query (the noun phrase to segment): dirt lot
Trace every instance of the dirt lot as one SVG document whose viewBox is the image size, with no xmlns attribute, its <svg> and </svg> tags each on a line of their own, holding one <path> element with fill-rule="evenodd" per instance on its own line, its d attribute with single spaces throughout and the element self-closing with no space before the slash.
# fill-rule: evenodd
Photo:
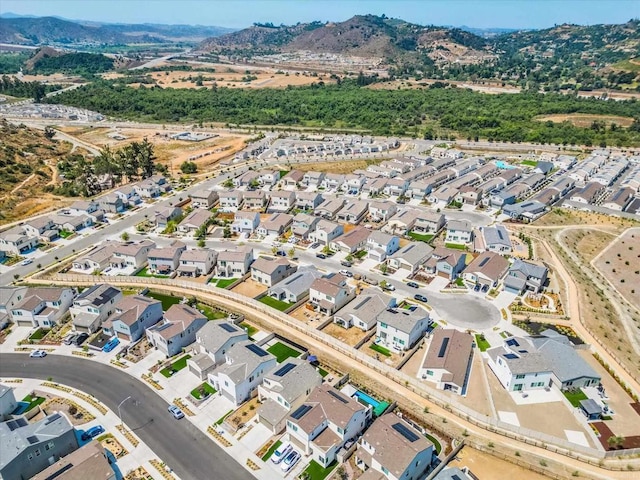
<svg viewBox="0 0 640 480">
<path fill-rule="evenodd" d="M 328 162 L 320 162 L 300 164 L 296 165 L 296 169 L 306 172 L 307 171 L 321 171 L 327 173 L 333 173 L 342 174 L 351 173 L 356 170 L 361 169 L 365 169 L 370 165 L 377 165 L 385 159 L 368 160 L 344 161 Z"/>
<path fill-rule="evenodd" d="M 301 306 L 289 313 L 290 316 L 306 324 L 311 326 L 318 327 L 321 322 L 325 317 L 321 313 L 315 312 L 306 308 L 306 304 L 301 305 Z"/>
<path fill-rule="evenodd" d="M 567 230 L 564 234 L 565 243 L 568 245 L 574 245 L 586 261 L 590 261 L 615 240 L 616 236 L 612 234 L 598 230 L 588 229 L 576 229 L 574 230 Z"/>
<path fill-rule="evenodd" d="M 250 298 L 254 298 L 266 291 L 267 291 L 268 287 L 255 281 L 249 278 L 232 289 L 232 291 L 246 296 Z"/>
<path fill-rule="evenodd" d="M 612 227 L 612 231 L 621 232 L 626 228 L 636 225 L 638 223 L 632 220 L 595 213 L 558 208 L 554 208 L 553 210 L 534 222 L 532 226 L 549 226 L 564 227 L 572 225 L 601 225 L 604 227 Z"/>
<path fill-rule="evenodd" d="M 597 259 L 593 264 L 623 296 L 626 300 L 640 310 L 640 228 L 635 228 L 627 231 L 606 249 Z"/>
<path fill-rule="evenodd" d="M 548 477 L 534 472 L 491 455 L 465 446 L 448 465 L 452 466 L 463 467 L 468 467 L 477 478 L 489 480 L 498 479 L 548 480 Z"/>
<path fill-rule="evenodd" d="M 332 322 L 323 329 L 322 331 L 343 342 L 351 346 L 354 346 L 365 337 L 367 333 L 358 328 L 353 327 L 346 329 L 341 326 L 337 324 Z"/>
<path fill-rule="evenodd" d="M 567 121 L 577 127 L 586 128 L 591 126 L 594 121 L 604 122 L 608 125 L 614 123 L 619 126 L 628 127 L 633 123 L 633 118 L 629 117 L 602 115 L 598 115 L 580 114 L 577 113 L 573 114 L 556 114 L 537 117 L 536 120 L 543 122 L 550 121 L 556 123 L 561 123 Z"/>
</svg>

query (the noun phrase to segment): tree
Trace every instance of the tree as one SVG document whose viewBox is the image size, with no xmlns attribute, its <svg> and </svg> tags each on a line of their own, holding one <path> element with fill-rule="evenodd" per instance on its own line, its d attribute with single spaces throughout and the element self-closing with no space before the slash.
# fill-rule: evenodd
<svg viewBox="0 0 640 480">
<path fill-rule="evenodd" d="M 610 447 L 610 448 L 615 449 L 619 448 L 624 444 L 625 438 L 621 436 L 617 436 L 613 435 L 607 439 L 607 442 Z"/>
<path fill-rule="evenodd" d="M 226 188 L 231 188 L 234 186 L 233 181 L 233 180 L 229 178 L 230 179 L 225 180 L 225 182 L 223 182 L 222 186 Z"/>
<path fill-rule="evenodd" d="M 279 250 L 280 249 L 276 246 L 273 246 L 271 250 L 271 251 L 273 255 L 277 255 L 277 254 Z"/>
<path fill-rule="evenodd" d="M 192 174 L 197 172 L 197 165 L 193 162 L 186 161 L 181 164 L 180 169 L 184 174 Z"/>
<path fill-rule="evenodd" d="M 293 248 L 289 249 L 288 254 L 289 257 L 292 258 L 295 256 L 296 252 L 295 247 L 291 247 Z"/>
<path fill-rule="evenodd" d="M 139 158 L 139 165 L 142 171 L 142 179 L 146 178 L 151 177 L 156 169 L 156 165 L 155 162 L 156 158 L 154 154 L 153 148 L 153 144 L 150 143 L 146 137 L 145 137 L 142 142 L 139 146 L 138 150 Z"/>
<path fill-rule="evenodd" d="M 56 135 L 56 131 L 51 127 L 50 126 L 46 126 L 44 130 L 44 135 L 48 140 L 52 140 L 55 135 Z"/>
<path fill-rule="evenodd" d="M 346 261 L 351 262 L 354 260 L 354 256 L 350 253 L 351 254 L 348 254 L 345 258 Z"/>
<path fill-rule="evenodd" d="M 323 253 L 325 254 L 329 254 L 331 251 L 330 247 L 328 246 L 330 245 L 325 245 L 322 250 Z"/>
<path fill-rule="evenodd" d="M 384 276 L 387 273 L 388 269 L 388 265 L 386 263 L 382 263 L 380 266 L 380 270 Z"/>
<path fill-rule="evenodd" d="M 123 232 L 121 235 L 121 239 L 126 242 L 130 239 L 129 234 L 127 232 Z"/>
<path fill-rule="evenodd" d="M 230 229 L 229 225 L 226 225 L 223 230 L 223 238 L 230 238 L 231 236 L 231 227 Z"/>
<path fill-rule="evenodd" d="M 206 244 L 204 239 L 200 239 L 199 241 L 198 239 L 197 245 L 198 247 L 203 248 L 204 248 Z"/>
</svg>

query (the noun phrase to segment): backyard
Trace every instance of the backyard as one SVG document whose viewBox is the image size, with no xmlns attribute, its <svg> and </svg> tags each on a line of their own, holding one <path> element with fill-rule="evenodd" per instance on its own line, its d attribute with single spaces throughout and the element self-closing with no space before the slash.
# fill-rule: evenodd
<svg viewBox="0 0 640 480">
<path fill-rule="evenodd" d="M 225 318 L 228 316 L 226 313 L 216 309 L 206 304 L 201 303 L 197 303 L 196 307 L 200 311 L 210 320 L 216 320 Z"/>
<path fill-rule="evenodd" d="M 277 362 L 280 363 L 290 357 L 298 358 L 302 353 L 280 342 L 278 342 L 267 348 L 267 351 L 273 355 L 277 357 Z"/>
<path fill-rule="evenodd" d="M 172 305 L 180 303 L 181 298 L 154 292 L 150 292 L 146 295 L 157 300 L 161 301 L 163 310 L 167 311 Z"/>
<path fill-rule="evenodd" d="M 335 469 L 339 462 L 335 461 L 332 464 L 325 468 L 318 463 L 314 460 L 312 460 L 307 467 L 303 472 L 300 477 L 301 479 L 306 480 L 323 480 Z"/>
<path fill-rule="evenodd" d="M 167 275 L 162 275 L 149 273 L 148 268 L 147 269 L 147 266 L 134 275 L 140 277 L 161 278 L 169 278 L 169 276 Z"/>
<path fill-rule="evenodd" d="M 563 392 L 565 396 L 569 401 L 573 407 L 578 408 L 580 405 L 580 401 L 588 399 L 587 395 L 579 389 L 570 391 L 568 390 Z"/>
<path fill-rule="evenodd" d="M 408 235 L 412 238 L 419 241 L 427 242 L 427 243 L 431 241 L 434 235 L 428 234 L 421 234 L 413 232 L 409 232 Z"/>
<path fill-rule="evenodd" d="M 287 302 L 281 301 L 267 295 L 267 296 L 262 297 L 259 301 L 271 307 L 280 311 L 284 311 L 292 306 L 292 304 Z"/>
<path fill-rule="evenodd" d="M 223 279 L 212 280 L 212 283 L 215 283 L 215 286 L 219 288 L 225 289 L 230 285 L 237 281 L 239 279 L 237 278 L 221 278 Z"/>
</svg>

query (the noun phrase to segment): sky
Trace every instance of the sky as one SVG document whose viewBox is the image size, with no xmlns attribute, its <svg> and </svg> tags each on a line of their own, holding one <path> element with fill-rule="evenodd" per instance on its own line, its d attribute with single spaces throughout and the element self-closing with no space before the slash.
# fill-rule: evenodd
<svg viewBox="0 0 640 480">
<path fill-rule="evenodd" d="M 640 18 L 640 0 L 378 0 L 18 0 L 0 0 L 0 13 L 10 12 L 25 15 L 47 16 L 54 15 L 70 19 L 128 23 L 195 24 L 242 28 L 249 26 L 255 22 L 268 22 L 290 24 L 313 21 L 343 21 L 357 14 L 381 14 L 424 25 L 439 25 L 466 26 L 478 28 L 544 28 L 563 23 L 587 24 L 608 23 L 623 23 L 632 18 Z"/>
</svg>

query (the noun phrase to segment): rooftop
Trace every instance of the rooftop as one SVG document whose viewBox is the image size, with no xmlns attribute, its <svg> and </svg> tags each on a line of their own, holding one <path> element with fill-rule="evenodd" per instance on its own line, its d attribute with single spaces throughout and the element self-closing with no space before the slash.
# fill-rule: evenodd
<svg viewBox="0 0 640 480">
<path fill-rule="evenodd" d="M 442 369 L 449 372 L 442 377 L 443 381 L 452 383 L 461 387 L 465 384 L 467 372 L 473 349 L 474 338 L 469 334 L 452 329 L 443 329 L 439 328 L 434 331 L 433 336 L 423 363 L 422 367 L 428 369 Z"/>
</svg>

